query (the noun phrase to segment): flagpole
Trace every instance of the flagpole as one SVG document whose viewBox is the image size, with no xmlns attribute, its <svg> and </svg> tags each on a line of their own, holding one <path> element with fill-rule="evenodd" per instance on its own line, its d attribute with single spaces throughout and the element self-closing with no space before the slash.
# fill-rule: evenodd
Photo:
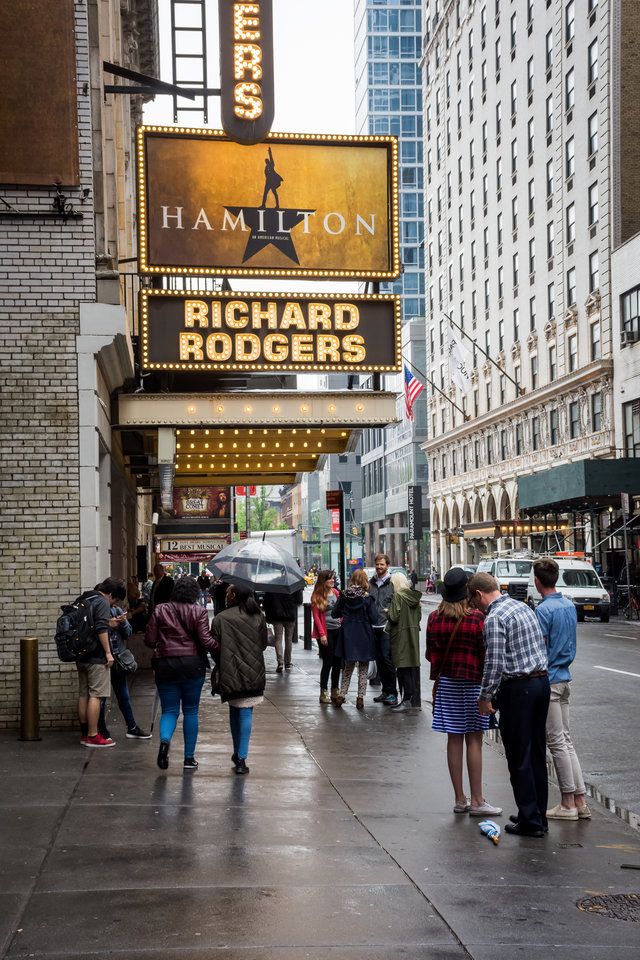
<svg viewBox="0 0 640 960">
<path fill-rule="evenodd" d="M 451 405 L 462 414 L 465 421 L 466 421 L 470 418 L 468 414 L 445 394 L 427 375 L 416 367 L 407 359 L 403 357 L 403 361 L 416 373 L 424 380 L 447 401 Z"/>
<path fill-rule="evenodd" d="M 459 324 L 452 319 L 451 315 L 443 313 L 443 316 L 465 336 L 473 343 L 475 349 L 479 350 L 485 358 L 489 360 L 509 381 L 513 383 L 517 390 L 519 395 L 524 395 L 525 389 L 512 377 L 479 345 L 477 340 L 469 335 Z"/>
</svg>

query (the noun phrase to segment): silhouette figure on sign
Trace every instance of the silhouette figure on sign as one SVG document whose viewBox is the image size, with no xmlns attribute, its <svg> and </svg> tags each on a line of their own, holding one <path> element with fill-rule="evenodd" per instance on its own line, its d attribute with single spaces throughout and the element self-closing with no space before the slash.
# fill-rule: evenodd
<svg viewBox="0 0 640 960">
<path fill-rule="evenodd" d="M 275 161 L 274 161 L 271 148 L 269 146 L 268 151 L 268 158 L 265 159 L 265 184 L 262 201 L 262 208 L 266 208 L 268 194 L 272 193 L 275 200 L 275 208 L 279 210 L 279 200 L 277 190 L 283 181 L 283 178 L 275 171 Z"/>
</svg>

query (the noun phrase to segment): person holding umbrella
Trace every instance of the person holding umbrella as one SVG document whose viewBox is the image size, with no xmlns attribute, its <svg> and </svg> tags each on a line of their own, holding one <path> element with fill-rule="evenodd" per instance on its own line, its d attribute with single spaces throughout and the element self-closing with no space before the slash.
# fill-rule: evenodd
<svg viewBox="0 0 640 960">
<path fill-rule="evenodd" d="M 220 670 L 218 688 L 222 701 L 229 703 L 229 715 L 233 746 L 232 760 L 235 765 L 236 774 L 246 774 L 250 771 L 246 763 L 252 727 L 253 707 L 262 703 L 266 679 L 264 654 L 267 644 L 267 628 L 266 621 L 252 591 L 248 586 L 236 583 L 229 586 L 226 595 L 226 609 L 217 615 L 212 622 L 211 631 L 219 651 L 215 656 Z"/>
<path fill-rule="evenodd" d="M 156 764 L 163 770 L 168 768 L 169 748 L 181 708 L 183 715 L 184 755 L 184 769 L 194 771 L 199 765 L 194 756 L 199 724 L 198 717 L 199 703 L 207 665 L 206 652 L 217 652 L 218 644 L 211 635 L 206 609 L 199 603 L 200 589 L 195 579 L 183 576 L 174 584 L 171 601 L 156 605 L 146 629 L 145 642 L 154 652 L 152 664 L 162 710 L 160 722 L 160 745 Z"/>
</svg>

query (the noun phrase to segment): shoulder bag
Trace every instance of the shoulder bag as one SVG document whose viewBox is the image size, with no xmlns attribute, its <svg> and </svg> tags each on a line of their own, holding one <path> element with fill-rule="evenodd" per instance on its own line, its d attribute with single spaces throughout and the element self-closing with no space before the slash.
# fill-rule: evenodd
<svg viewBox="0 0 640 960">
<path fill-rule="evenodd" d="M 451 633 L 441 662 L 441 666 L 433 682 L 432 695 L 432 714 L 435 710 L 436 696 L 440 679 L 443 673 L 446 662 L 448 656 L 454 639 L 462 620 L 463 619 L 458 619 Z"/>
</svg>

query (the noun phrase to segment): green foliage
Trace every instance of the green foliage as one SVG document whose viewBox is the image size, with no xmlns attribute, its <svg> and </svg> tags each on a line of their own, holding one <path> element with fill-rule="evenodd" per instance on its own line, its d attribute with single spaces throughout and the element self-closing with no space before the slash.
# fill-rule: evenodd
<svg viewBox="0 0 640 960">
<path fill-rule="evenodd" d="M 272 488 L 262 486 L 258 488 L 256 496 L 250 497 L 250 521 L 251 531 L 265 530 L 286 529 L 287 525 L 279 521 L 278 511 L 267 502 Z M 246 514 L 245 497 L 236 498 L 236 517 L 238 532 L 246 530 Z"/>
</svg>

